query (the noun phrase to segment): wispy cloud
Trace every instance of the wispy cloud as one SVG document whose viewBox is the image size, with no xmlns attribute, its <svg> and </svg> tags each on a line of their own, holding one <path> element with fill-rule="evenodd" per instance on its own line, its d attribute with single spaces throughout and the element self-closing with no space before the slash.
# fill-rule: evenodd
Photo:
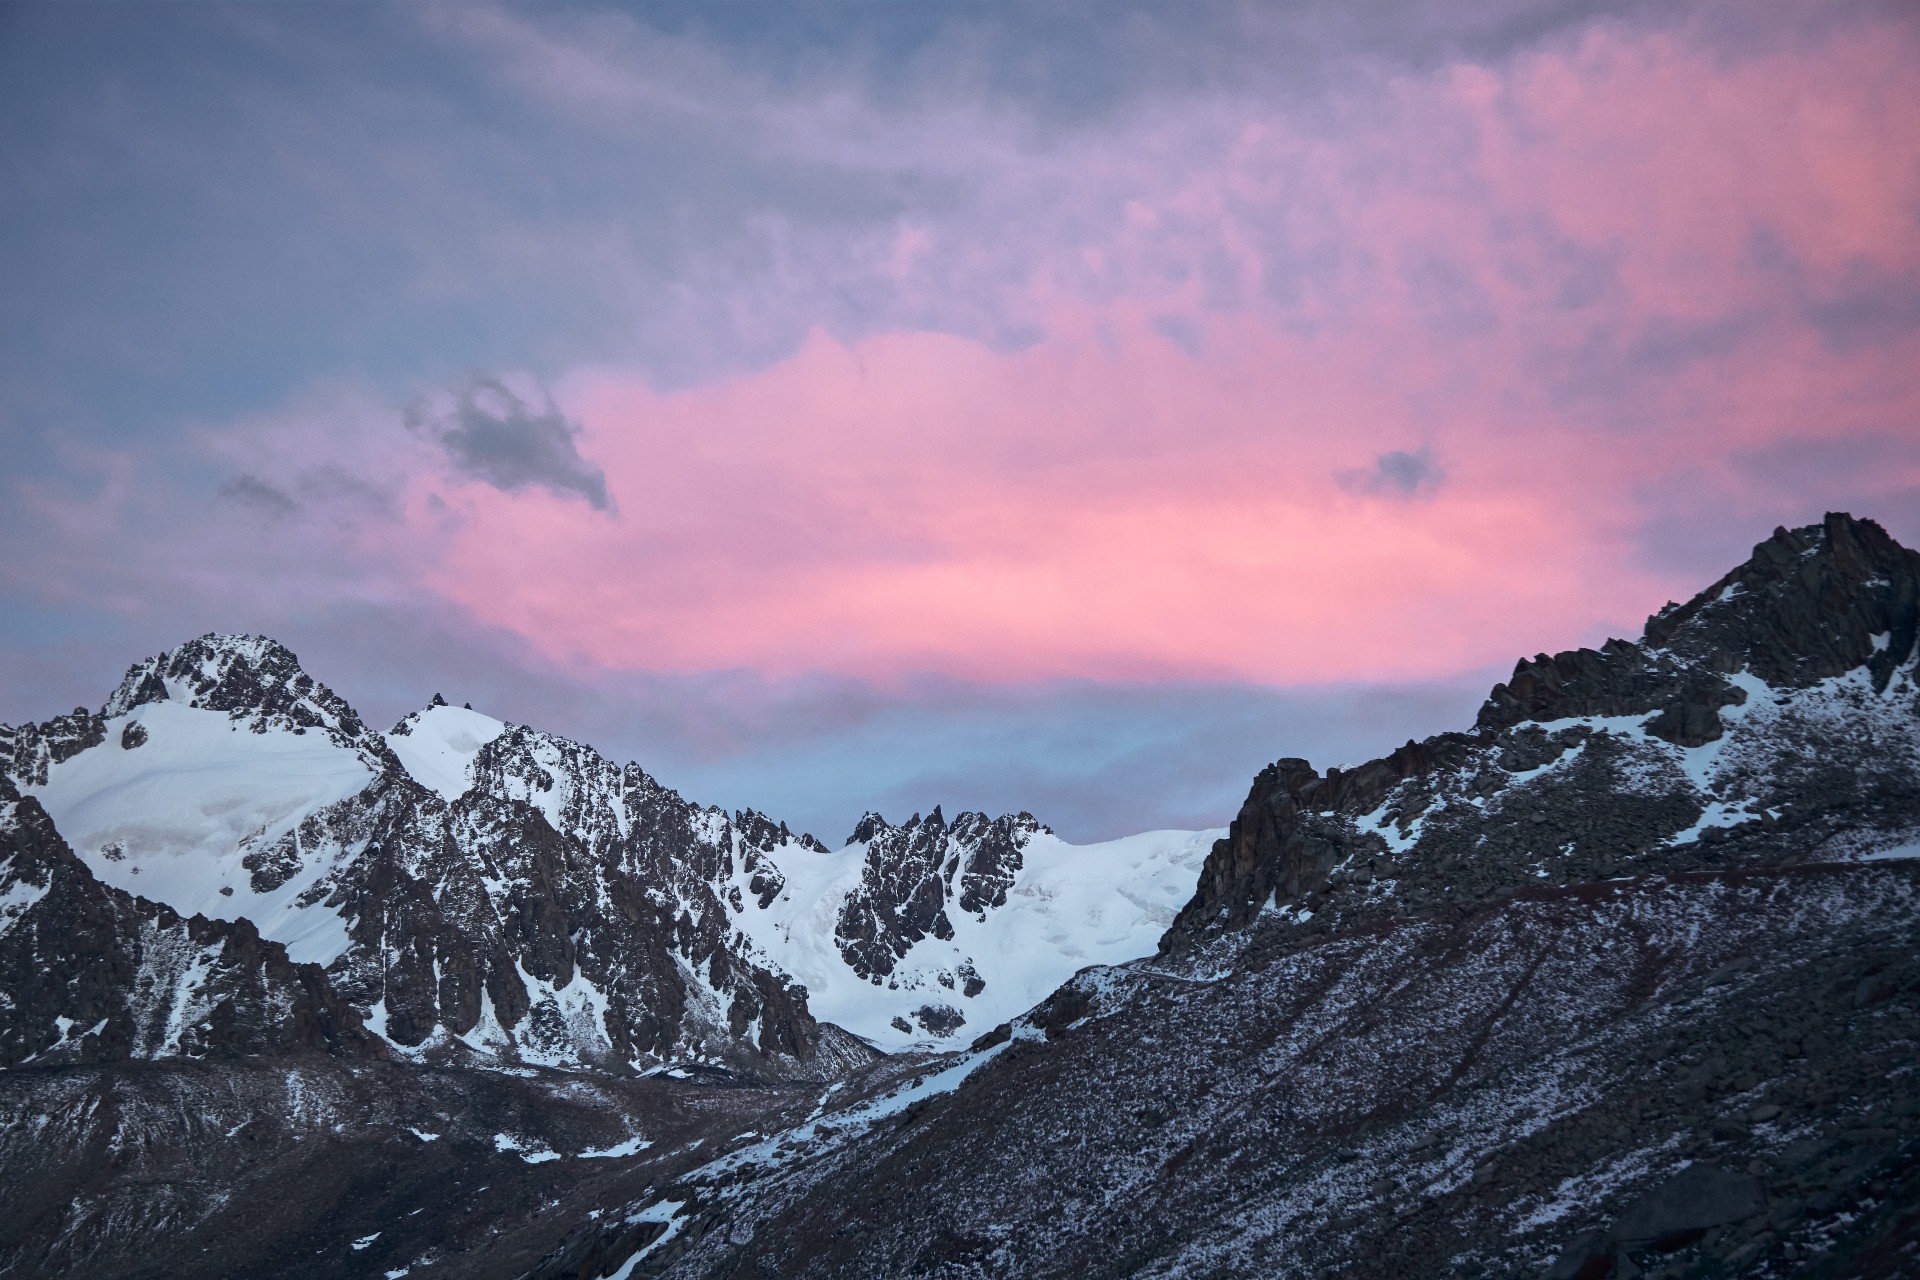
<svg viewBox="0 0 1920 1280">
<path fill-rule="evenodd" d="M 407 427 L 438 442 L 457 471 L 511 494 L 536 485 L 559 497 L 576 496 L 601 513 L 612 514 L 614 507 L 602 469 L 580 455 L 575 442 L 581 427 L 567 419 L 544 391 L 536 391 L 537 405 L 530 404 L 499 378 L 478 378 L 459 390 L 414 406 L 406 416 Z"/>
<path fill-rule="evenodd" d="M 218 497 L 246 506 L 268 519 L 283 519 L 298 511 L 300 505 L 296 499 L 277 486 L 251 473 L 244 472 L 222 483 L 218 490 Z"/>
</svg>

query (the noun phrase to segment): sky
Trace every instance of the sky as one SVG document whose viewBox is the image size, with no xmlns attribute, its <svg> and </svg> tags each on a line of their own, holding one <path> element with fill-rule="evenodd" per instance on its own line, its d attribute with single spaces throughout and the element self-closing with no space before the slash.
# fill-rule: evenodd
<svg viewBox="0 0 1920 1280">
<path fill-rule="evenodd" d="M 1030 810 L 1071 840 L 1227 822 L 1259 766 L 1284 754 L 1352 764 L 1414 737 L 1461 727 L 1517 656 L 1638 635 L 1648 613 L 1705 587 L 1774 530 L 1847 509 L 1920 546 L 1920 41 L 1920 11 L 1905 3 L 1351 3 L 363 4 L 0 4 L 0 722 L 100 705 L 128 664 L 209 630 L 269 633 L 379 725 L 441 694 L 634 760 L 699 802 L 758 807 L 834 842 L 866 811 Z"/>
</svg>

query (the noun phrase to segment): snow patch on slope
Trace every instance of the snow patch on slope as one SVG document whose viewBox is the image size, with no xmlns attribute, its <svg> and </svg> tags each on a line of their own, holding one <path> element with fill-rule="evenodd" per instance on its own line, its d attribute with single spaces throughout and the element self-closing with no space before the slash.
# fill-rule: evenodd
<svg viewBox="0 0 1920 1280">
<path fill-rule="evenodd" d="M 184 915 L 253 920 L 265 937 L 285 944 L 293 960 L 330 963 L 348 946 L 344 924 L 325 908 L 302 908 L 296 900 L 334 863 L 331 855 L 314 858 L 269 892 L 256 893 L 242 859 L 293 831 L 309 816 L 365 790 L 375 775 L 360 752 L 338 745 L 322 732 L 253 731 L 227 714 L 167 701 L 146 703 L 108 721 L 106 741 L 50 768 L 45 786 L 22 788 L 37 796 L 67 841 L 98 879 L 116 888 L 169 906 Z M 121 746 L 128 726 L 138 724 L 146 740 L 131 748 Z"/>
<path fill-rule="evenodd" d="M 1224 829 L 1198 831 L 1153 831 L 1091 845 L 1074 845 L 1041 831 L 1026 846 L 1005 906 L 987 911 L 985 920 L 952 908 L 953 938 L 922 937 L 880 984 L 861 979 L 843 960 L 834 935 L 841 904 L 860 883 L 867 846 L 859 842 L 825 854 L 790 842 L 767 853 L 787 881 L 781 894 L 763 911 L 744 886 L 734 921 L 758 951 L 806 987 L 812 1015 L 850 1030 L 888 1051 L 936 1042 L 913 1018 L 921 1008 L 945 1006 L 965 1017 L 956 1037 L 965 1041 L 1031 1008 L 1082 967 L 1120 963 L 1153 953 L 1168 924 L 1191 896 L 1202 862 Z M 973 996 L 965 995 L 967 967 L 986 984 Z"/>
<path fill-rule="evenodd" d="M 436 704 L 410 715 L 384 738 L 407 771 L 418 783 L 452 803 L 472 787 L 472 764 L 482 748 L 506 731 L 506 723 L 472 710 Z"/>
<path fill-rule="evenodd" d="M 49 892 L 50 884 L 34 884 L 12 875 L 12 862 L 0 863 L 0 882 L 5 884 L 4 892 L 0 892 L 0 935 L 6 934 L 29 909 Z"/>
</svg>

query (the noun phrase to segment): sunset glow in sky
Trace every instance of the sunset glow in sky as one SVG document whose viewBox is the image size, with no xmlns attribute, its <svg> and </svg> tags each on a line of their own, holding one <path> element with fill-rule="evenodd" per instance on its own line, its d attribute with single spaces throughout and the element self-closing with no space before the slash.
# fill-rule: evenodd
<svg viewBox="0 0 1920 1280">
<path fill-rule="evenodd" d="M 698 800 L 757 805 L 837 839 L 862 809 L 1029 808 L 1072 838 L 1226 821 L 1258 765 L 1285 753 L 1337 764 L 1464 721 L 1516 655 L 1635 635 L 1648 612 L 1707 584 L 1777 526 L 1849 509 L 1920 545 L 1920 14 L 1909 4 L 1034 6 L 336 6 L 23 5 L 0 9 L 0 445 L 1 721 L 98 704 L 128 662 L 210 629 L 273 633 L 374 720 L 391 720 L 435 691 L 638 759 Z"/>
</svg>

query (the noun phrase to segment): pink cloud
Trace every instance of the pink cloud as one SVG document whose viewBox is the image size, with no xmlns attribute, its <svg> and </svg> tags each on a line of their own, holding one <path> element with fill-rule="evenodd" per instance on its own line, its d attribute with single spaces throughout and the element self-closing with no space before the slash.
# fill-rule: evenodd
<svg viewBox="0 0 1920 1280">
<path fill-rule="evenodd" d="M 605 470 L 618 518 L 543 492 L 511 494 L 420 468 L 404 502 L 416 572 L 428 587 L 559 658 L 627 669 L 848 673 L 883 678 L 927 670 L 981 679 L 1219 677 L 1282 683 L 1434 677 L 1545 643 L 1591 643 L 1697 583 L 1639 564 L 1635 539 L 1681 478 L 1760 538 L 1790 477 L 1755 483 L 1750 459 L 1790 443 L 1920 434 L 1920 342 L 1909 328 L 1842 350 L 1822 334 L 1808 301 L 1920 269 L 1919 85 L 1913 32 L 1892 26 L 1832 32 L 1801 47 L 1729 53 L 1696 34 L 1601 27 L 1549 51 L 1374 85 L 1327 120 L 1208 100 L 1050 154 L 990 146 L 1004 198 L 978 223 L 911 223 L 874 242 L 884 276 L 931 299 L 969 254 L 982 254 L 1039 340 L 1020 349 L 910 328 L 847 340 L 822 331 L 771 368 L 670 393 L 619 367 L 579 370 L 558 389 L 586 457 Z M 1445 478 L 1412 494 L 1349 482 L 1384 455 L 1425 451 Z M 1920 451 L 1847 480 L 1860 502 L 1920 487 Z"/>
<path fill-rule="evenodd" d="M 1631 567 L 1638 492 L 1684 473 L 1738 487 L 1733 458 L 1772 443 L 1920 426 L 1920 354 L 1910 333 L 1846 354 L 1830 349 L 1753 257 L 1754 234 L 1770 234 L 1806 281 L 1838 287 L 1846 273 L 1911 271 L 1920 259 L 1920 157 L 1909 144 L 1920 110 L 1910 33 L 1844 32 L 1816 48 L 1734 57 L 1679 37 L 1598 28 L 1569 49 L 1395 84 L 1390 109 L 1337 136 L 1203 107 L 1220 160 L 1141 187 L 1104 243 L 1061 246 L 1028 286 L 1045 340 L 1017 352 L 923 331 L 844 342 L 819 334 L 781 365 L 715 386 L 662 394 L 613 369 L 579 373 L 563 392 L 623 512 L 607 521 L 577 504 L 466 487 L 450 497 L 462 518 L 429 579 L 445 595 L 555 653 L 621 668 L 959 674 L 986 678 L 1202 676 L 1282 681 L 1435 676 L 1553 637 L 1568 644 L 1627 628 L 1680 584 Z M 1352 264 L 1293 312 L 1206 300 L 1201 259 L 1231 266 L 1231 297 L 1252 294 L 1273 262 L 1275 227 L 1296 246 L 1335 235 Z M 1422 447 L 1443 465 L 1447 483 L 1417 502 L 1335 483 L 1385 453 Z M 1062 185 L 1109 180 L 1127 146 L 1155 155 L 1166 136 L 1117 139 L 1062 166 Z M 1620 386 L 1574 386 L 1564 372 L 1610 347 Z M 893 242 L 894 274 L 913 273 L 936 234 L 910 227 Z M 1591 299 L 1566 299 L 1569 250 L 1604 267 Z M 1194 356 L 1153 327 L 1171 308 L 1200 346 Z M 1687 326 L 1746 326 L 1718 345 Z M 1441 296 L 1438 316 L 1417 268 L 1428 261 Z M 1089 268 L 1124 287 L 1083 291 Z M 1879 486 L 1920 485 L 1914 463 Z"/>
<path fill-rule="evenodd" d="M 1503 583 L 1487 571 L 1515 549 L 1547 545 L 1568 500 L 1512 474 L 1496 453 L 1448 455 L 1450 483 L 1429 502 L 1398 502 L 1343 491 L 1332 475 L 1419 439 L 1394 397 L 1353 379 L 1353 357 L 1333 343 L 1287 343 L 1252 322 L 1213 335 L 1214 355 L 1198 362 L 1151 332 L 1128 330 L 1116 345 L 1063 337 L 1010 356 L 952 336 L 892 335 L 849 347 L 819 336 L 791 360 L 757 377 L 666 397 L 615 377 L 582 378 L 568 399 L 588 428 L 584 449 L 607 469 L 623 515 L 602 521 L 572 503 L 517 501 L 487 489 L 462 493 L 466 523 L 433 584 L 483 617 L 600 664 L 678 669 L 738 665 L 785 673 L 822 669 L 878 674 L 933 670 L 981 678 L 1231 676 L 1283 681 L 1423 673 L 1471 664 L 1506 617 L 1515 640 L 1545 617 L 1591 622 L 1595 585 L 1622 577 L 1588 547 L 1562 574 Z M 1527 470 L 1549 482 L 1572 461 L 1555 443 L 1530 453 Z"/>
</svg>

